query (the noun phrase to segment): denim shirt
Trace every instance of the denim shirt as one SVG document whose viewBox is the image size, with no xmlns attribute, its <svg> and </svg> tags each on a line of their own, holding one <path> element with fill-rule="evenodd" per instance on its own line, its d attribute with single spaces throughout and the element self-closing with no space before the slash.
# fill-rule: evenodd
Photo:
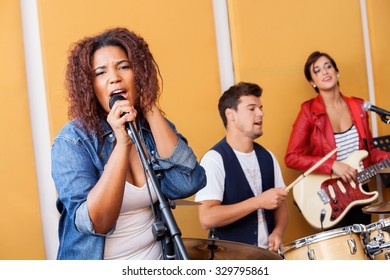
<svg viewBox="0 0 390 280">
<path fill-rule="evenodd" d="M 89 193 L 101 176 L 114 147 L 115 137 L 109 124 L 101 119 L 105 132 L 103 137 L 100 141 L 96 135 L 88 135 L 84 130 L 77 126 L 73 120 L 63 127 L 56 137 L 51 150 L 52 174 L 58 194 L 57 206 L 60 216 L 58 228 L 59 240 L 59 247 L 56 259 L 103 259 L 105 242 L 105 237 L 114 231 L 115 226 L 106 234 L 95 233 L 89 214 L 86 201 Z M 178 136 L 179 140 L 170 157 L 166 158 L 159 157 L 154 139 L 149 129 L 141 127 L 140 131 L 153 169 L 157 175 L 162 193 L 169 199 L 175 199 L 189 197 L 205 186 L 206 182 L 205 170 L 198 164 L 196 157 L 183 136 L 176 132 L 175 126 L 167 120 Z"/>
</svg>

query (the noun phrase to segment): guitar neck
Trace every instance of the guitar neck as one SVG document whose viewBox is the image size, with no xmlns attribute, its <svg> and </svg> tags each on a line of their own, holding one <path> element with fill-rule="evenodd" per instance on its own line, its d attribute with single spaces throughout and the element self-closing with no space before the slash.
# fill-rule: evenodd
<svg viewBox="0 0 390 280">
<path fill-rule="evenodd" d="M 357 181 L 360 183 L 362 183 L 368 180 L 378 174 L 378 171 L 390 167 L 390 158 L 388 158 L 384 160 L 365 169 L 360 172 L 358 172 L 357 177 Z"/>
</svg>

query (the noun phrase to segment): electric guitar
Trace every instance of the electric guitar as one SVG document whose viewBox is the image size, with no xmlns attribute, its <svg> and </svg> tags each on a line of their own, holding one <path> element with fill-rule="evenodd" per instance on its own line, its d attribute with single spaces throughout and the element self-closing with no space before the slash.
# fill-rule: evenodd
<svg viewBox="0 0 390 280">
<path fill-rule="evenodd" d="M 361 171 L 360 166 L 360 161 L 368 155 L 368 151 L 360 150 L 353 153 L 346 159 L 342 162 L 346 163 L 358 170 L 356 181 L 346 183 L 339 177 L 334 174 L 330 176 L 321 174 L 310 174 L 294 185 L 293 192 L 294 199 L 307 222 L 313 227 L 319 229 L 326 229 L 335 226 L 346 214 L 353 206 L 370 203 L 378 198 L 378 191 L 366 192 L 361 188 L 361 184 L 367 181 L 371 178 L 377 175 L 378 171 L 390 167 L 390 158 L 384 160 Z"/>
</svg>

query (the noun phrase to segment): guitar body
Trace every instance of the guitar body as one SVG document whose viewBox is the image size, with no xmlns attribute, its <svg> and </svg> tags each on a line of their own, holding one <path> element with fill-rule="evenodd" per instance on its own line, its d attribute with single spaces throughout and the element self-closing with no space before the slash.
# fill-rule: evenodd
<svg viewBox="0 0 390 280">
<path fill-rule="evenodd" d="M 337 225 L 352 207 L 358 205 L 367 204 L 377 199 L 378 195 L 376 191 L 368 193 L 363 190 L 361 184 L 357 182 L 346 183 L 339 177 L 334 174 L 330 176 L 321 174 L 310 174 L 301 180 L 294 186 L 293 191 L 294 199 L 307 222 L 313 227 L 319 229 L 326 229 Z M 356 169 L 361 170 L 359 164 L 368 155 L 367 151 L 360 150 L 355 152 L 343 161 Z"/>
</svg>

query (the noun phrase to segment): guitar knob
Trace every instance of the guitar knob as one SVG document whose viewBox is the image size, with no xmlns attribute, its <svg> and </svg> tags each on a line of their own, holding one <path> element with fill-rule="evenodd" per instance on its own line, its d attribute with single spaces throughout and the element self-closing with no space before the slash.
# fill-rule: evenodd
<svg viewBox="0 0 390 280">
<path fill-rule="evenodd" d="M 338 207 L 334 207 L 333 209 L 336 213 L 339 209 Z"/>
<path fill-rule="evenodd" d="M 333 201 L 333 204 L 337 204 L 338 202 L 337 198 L 336 200 L 335 198 Z"/>
<path fill-rule="evenodd" d="M 331 215 L 331 220 L 335 220 L 336 218 L 336 216 L 335 215 Z"/>
</svg>

